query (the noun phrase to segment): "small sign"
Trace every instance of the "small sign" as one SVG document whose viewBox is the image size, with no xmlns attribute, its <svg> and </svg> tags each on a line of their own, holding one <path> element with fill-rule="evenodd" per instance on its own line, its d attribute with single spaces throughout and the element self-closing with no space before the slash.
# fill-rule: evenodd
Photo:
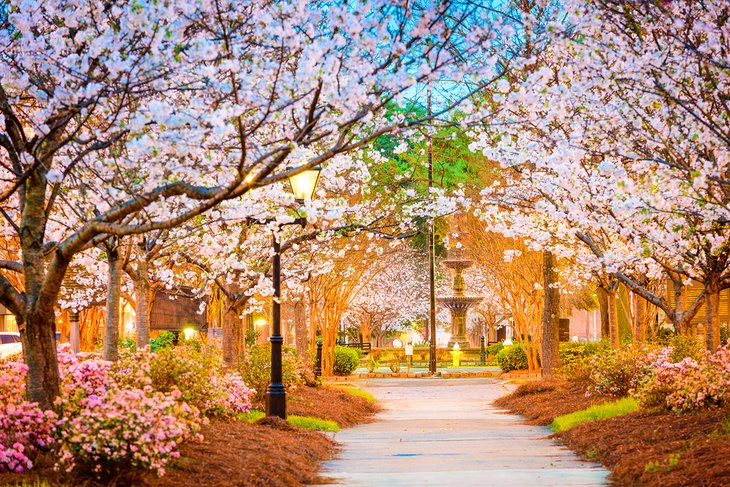
<svg viewBox="0 0 730 487">
<path fill-rule="evenodd" d="M 412 356 L 413 354 L 413 345 L 408 344 L 408 345 L 405 346 L 405 355 L 408 356 Z"/>
</svg>

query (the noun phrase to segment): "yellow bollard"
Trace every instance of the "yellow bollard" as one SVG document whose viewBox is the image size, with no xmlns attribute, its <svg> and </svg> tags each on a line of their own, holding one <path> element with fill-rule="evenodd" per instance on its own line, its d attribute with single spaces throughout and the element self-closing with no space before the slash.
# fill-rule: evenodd
<svg viewBox="0 0 730 487">
<path fill-rule="evenodd" d="M 461 350 L 455 349 L 457 350 L 453 350 L 450 352 L 452 355 L 452 366 L 455 367 L 459 367 L 460 365 L 460 357 L 463 352 L 459 351 Z"/>
</svg>

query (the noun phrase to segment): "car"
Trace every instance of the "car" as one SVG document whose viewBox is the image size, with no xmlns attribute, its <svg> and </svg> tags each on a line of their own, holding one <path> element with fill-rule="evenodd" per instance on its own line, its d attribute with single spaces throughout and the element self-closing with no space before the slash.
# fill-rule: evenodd
<svg viewBox="0 0 730 487">
<path fill-rule="evenodd" d="M 22 345 L 19 333 L 15 332 L 0 332 L 0 358 L 15 354 L 22 352 Z"/>
</svg>

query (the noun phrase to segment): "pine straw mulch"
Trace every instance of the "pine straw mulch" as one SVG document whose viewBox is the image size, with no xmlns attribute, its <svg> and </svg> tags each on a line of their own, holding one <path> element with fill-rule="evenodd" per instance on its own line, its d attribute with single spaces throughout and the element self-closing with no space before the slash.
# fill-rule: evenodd
<svg viewBox="0 0 730 487">
<path fill-rule="evenodd" d="M 288 414 L 295 415 L 311 416 L 334 421 L 344 428 L 360 423 L 373 422 L 374 415 L 381 410 L 380 406 L 363 398 L 354 396 L 346 392 L 343 388 L 332 386 L 314 387 L 300 387 L 288 393 Z"/>
<path fill-rule="evenodd" d="M 555 434 L 554 437 L 585 458 L 600 462 L 611 470 L 610 481 L 616 486 L 730 486 L 730 413 L 730 409 L 716 408 L 695 413 L 679 414 L 664 411 L 658 412 L 639 411 L 623 416 L 602 420 L 585 422 L 566 431 Z M 496 401 L 495 405 L 523 415 L 533 424 L 549 425 L 554 417 L 583 409 L 602 400 L 597 398 L 585 398 L 585 386 L 558 382 L 523 385 L 513 393 Z"/>
<path fill-rule="evenodd" d="M 531 424 L 542 425 L 549 425 L 555 417 L 577 411 L 605 401 L 607 399 L 596 396 L 585 397 L 585 386 L 563 381 L 545 381 L 527 383 L 522 385 L 512 393 L 496 400 L 493 405 L 521 415 Z"/>
<path fill-rule="evenodd" d="M 98 482 L 67 476 L 53 471 L 51 459 L 40 457 L 33 471 L 23 474 L 0 473 L 0 485 L 12 485 L 23 482 L 45 481 L 50 485 L 76 486 L 81 485 L 93 487 L 129 484 L 147 486 L 175 487 L 190 486 L 267 486 L 284 487 L 327 482 L 317 476 L 321 463 L 333 457 L 338 445 L 328 435 L 299 428 L 277 418 L 265 418 L 253 424 L 236 420 L 228 421 L 214 420 L 202 429 L 204 441 L 187 443 L 181 447 L 181 457 L 170 464 L 165 475 L 160 478 L 150 475 L 122 478 L 109 482 Z M 312 416 L 335 421 L 343 428 L 357 423 L 370 421 L 379 408 L 366 400 L 349 394 L 339 389 L 325 386 L 316 388 L 301 386 L 289 394 L 288 414 Z"/>
</svg>

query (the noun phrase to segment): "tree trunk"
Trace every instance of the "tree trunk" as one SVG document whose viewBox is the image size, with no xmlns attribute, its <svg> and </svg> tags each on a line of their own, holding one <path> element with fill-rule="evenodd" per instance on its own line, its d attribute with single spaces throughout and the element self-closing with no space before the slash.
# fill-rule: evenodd
<svg viewBox="0 0 730 487">
<path fill-rule="evenodd" d="M 606 295 L 607 301 L 607 312 L 608 316 L 607 318 L 609 330 L 609 336 L 612 349 L 613 348 L 618 348 L 620 344 L 619 334 L 618 311 L 617 301 L 619 298 L 616 291 L 607 291 Z"/>
<path fill-rule="evenodd" d="M 135 318 L 136 332 L 137 348 L 142 348 L 149 345 L 150 337 L 150 326 L 149 322 L 150 310 L 150 287 L 147 264 L 143 257 L 139 259 L 137 273 L 137 279 L 135 282 L 136 320 Z"/>
<path fill-rule="evenodd" d="M 299 298 L 294 304 L 293 313 L 296 341 L 295 345 L 297 354 L 303 362 L 303 365 L 308 369 L 312 363 L 312 359 L 311 354 L 308 353 L 309 337 L 309 331 L 306 318 L 306 308 L 303 299 Z"/>
<path fill-rule="evenodd" d="M 29 401 L 38 403 L 43 410 L 53 409 L 55 399 L 60 393 L 60 382 L 56 349 L 54 312 L 52 304 L 48 303 L 41 306 L 39 310 L 26 316 L 24 330 L 21 334 L 23 345 L 25 362 L 28 367 L 27 378 L 27 393 Z"/>
<path fill-rule="evenodd" d="M 608 297 L 608 293 L 605 288 L 599 287 L 597 291 L 598 296 L 600 316 L 601 326 L 601 340 L 608 340 L 610 337 L 610 322 L 609 318 Z"/>
<path fill-rule="evenodd" d="M 720 300 L 720 286 L 715 282 L 710 282 L 705 289 L 706 293 L 706 299 L 705 303 L 706 309 L 705 329 L 706 339 L 706 347 L 709 352 L 715 352 L 720 345 L 720 314 L 719 310 Z"/>
<path fill-rule="evenodd" d="M 226 296 L 224 302 L 225 310 L 222 329 L 222 349 L 224 362 L 230 367 L 235 367 L 239 365 L 244 356 L 245 350 L 245 332 L 244 321 L 240 316 L 242 309 L 245 305 L 246 300 L 235 302 Z"/>
<path fill-rule="evenodd" d="M 121 276 L 122 268 L 122 262 L 117 247 L 111 249 L 107 248 L 107 256 L 109 269 L 108 273 L 107 306 L 103 354 L 104 360 L 113 361 L 118 360 L 118 347 L 120 315 Z"/>
<path fill-rule="evenodd" d="M 677 332 L 683 335 L 688 335 L 690 331 L 690 319 L 684 319 L 683 320 L 686 308 L 686 296 L 685 287 L 680 277 L 676 276 L 670 276 L 672 282 L 675 304 L 675 317 L 681 317 L 678 323 L 674 323 Z"/>
<path fill-rule="evenodd" d="M 224 363 L 230 367 L 234 367 L 236 363 L 235 336 L 236 321 L 241 321 L 235 310 L 230 306 L 229 299 L 225 297 L 225 309 L 222 326 L 222 352 Z"/>
<path fill-rule="evenodd" d="M 25 292 L 24 298 L 15 293 L 14 303 L 8 304 L 16 316 L 23 346 L 25 363 L 28 367 L 27 378 L 27 395 L 29 401 L 38 403 L 42 409 L 52 409 L 55 398 L 59 395 L 60 384 L 56 349 L 54 308 L 68 263 L 58 251 L 53 254 L 51 265 L 46 268 L 43 250 L 47 219 L 45 212 L 47 182 L 44 169 L 32 171 L 21 190 L 18 197 L 24 202 L 19 230 Z M 47 165 L 41 164 L 41 169 L 50 167 L 50 159 Z"/>
<path fill-rule="evenodd" d="M 633 325 L 632 329 L 633 341 L 639 343 L 646 341 L 646 321 L 647 321 L 649 302 L 634 293 L 630 293 L 631 296 L 634 302 Z"/>
<path fill-rule="evenodd" d="M 369 317 L 368 320 L 364 320 L 361 324 L 361 341 L 364 342 L 370 342 L 371 340 L 371 322 Z"/>
<path fill-rule="evenodd" d="M 552 252 L 544 251 L 543 255 L 544 301 L 542 319 L 541 357 L 542 373 L 543 377 L 548 378 L 554 377 L 557 373 L 560 366 L 559 345 L 559 314 L 560 298 L 559 289 L 557 288 L 558 278 L 556 270 L 556 260 Z"/>
</svg>

